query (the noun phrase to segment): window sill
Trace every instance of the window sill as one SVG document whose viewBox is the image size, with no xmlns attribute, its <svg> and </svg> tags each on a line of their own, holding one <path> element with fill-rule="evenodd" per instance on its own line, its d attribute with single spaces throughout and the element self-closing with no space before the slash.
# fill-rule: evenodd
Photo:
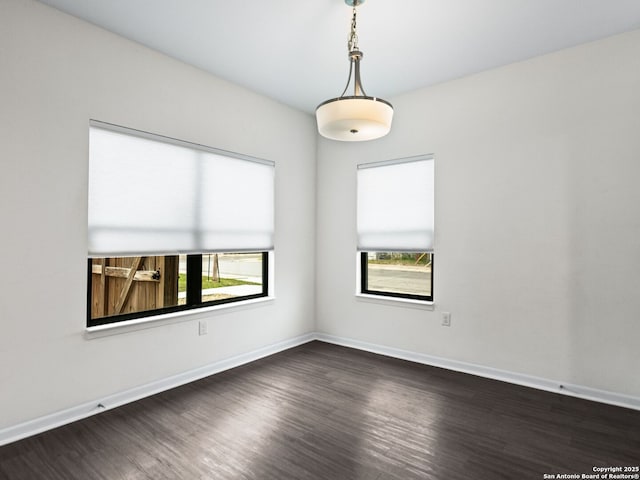
<svg viewBox="0 0 640 480">
<path fill-rule="evenodd" d="M 206 318 L 215 312 L 226 313 L 236 310 L 241 310 L 250 308 L 254 308 L 262 304 L 274 302 L 275 297 L 270 296 L 218 305 L 154 316 L 86 328 L 84 334 L 87 340 L 126 333 L 178 323 Z"/>
<path fill-rule="evenodd" d="M 430 301 L 417 300 L 404 298 L 367 294 L 355 293 L 356 300 L 370 303 L 383 304 L 387 305 L 414 308 L 433 311 L 435 307 L 434 302 Z"/>
</svg>

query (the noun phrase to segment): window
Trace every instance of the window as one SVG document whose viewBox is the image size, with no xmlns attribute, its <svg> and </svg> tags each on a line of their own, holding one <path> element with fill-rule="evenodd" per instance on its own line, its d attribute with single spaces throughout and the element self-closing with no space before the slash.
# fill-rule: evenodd
<svg viewBox="0 0 640 480">
<path fill-rule="evenodd" d="M 434 156 L 420 156 L 405 159 L 359 165 L 357 173 L 357 226 L 360 273 L 360 293 L 427 301 L 433 301 L 434 237 Z"/>
<path fill-rule="evenodd" d="M 268 296 L 268 252 L 252 253 L 224 253 L 165 256 L 98 258 L 89 259 L 89 271 L 88 326 L 94 326 L 148 316 Z"/>
<path fill-rule="evenodd" d="M 360 252 L 361 278 L 361 293 L 429 301 L 433 301 L 433 254 L 426 252 L 417 253 L 397 252 Z"/>
<path fill-rule="evenodd" d="M 91 121 L 90 128 L 88 238 L 88 293 L 87 326 L 94 326 L 147 316 L 267 296 L 269 289 L 269 254 L 273 249 L 274 205 L 274 163 L 267 161 L 99 122 Z"/>
</svg>

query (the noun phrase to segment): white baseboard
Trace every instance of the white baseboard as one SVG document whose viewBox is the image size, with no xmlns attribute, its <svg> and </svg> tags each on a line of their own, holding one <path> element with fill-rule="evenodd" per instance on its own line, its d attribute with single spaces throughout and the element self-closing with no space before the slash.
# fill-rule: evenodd
<svg viewBox="0 0 640 480">
<path fill-rule="evenodd" d="M 6 428 L 0 430 L 0 446 L 82 419 L 99 413 L 203 378 L 259 359 L 308 342 L 315 339 L 315 334 L 311 333 L 273 344 L 176 375 L 88 402 Z"/>
<path fill-rule="evenodd" d="M 613 405 L 640 410 L 640 398 L 592 388 L 493 368 L 399 349 L 321 333 L 309 333 L 220 361 L 173 376 L 120 392 L 0 430 L 0 446 L 85 418 L 96 414 L 206 377 L 265 357 L 314 340 L 362 350 L 391 357 L 442 368 L 538 389 Z"/>
<path fill-rule="evenodd" d="M 640 410 L 640 398 L 636 397 L 579 385 L 527 375 L 465 362 L 413 352 L 347 338 L 338 337 L 322 333 L 315 333 L 315 339 L 325 342 L 366 351 L 387 356 L 474 375 L 551 392 L 636 410 Z"/>
</svg>

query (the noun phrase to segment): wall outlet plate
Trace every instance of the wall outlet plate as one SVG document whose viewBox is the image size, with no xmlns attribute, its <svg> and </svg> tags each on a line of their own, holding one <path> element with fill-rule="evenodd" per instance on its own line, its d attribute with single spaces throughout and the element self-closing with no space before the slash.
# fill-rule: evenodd
<svg viewBox="0 0 640 480">
<path fill-rule="evenodd" d="M 199 334 L 200 336 L 205 335 L 208 333 L 207 324 L 207 322 L 202 320 L 200 321 L 199 322 Z"/>
<path fill-rule="evenodd" d="M 451 326 L 451 313 L 449 312 L 442 312 L 442 326 Z"/>
</svg>

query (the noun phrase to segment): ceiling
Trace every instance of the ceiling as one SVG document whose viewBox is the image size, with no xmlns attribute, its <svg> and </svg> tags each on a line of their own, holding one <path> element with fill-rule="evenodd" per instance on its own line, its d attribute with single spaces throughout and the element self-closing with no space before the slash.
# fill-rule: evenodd
<svg viewBox="0 0 640 480">
<path fill-rule="evenodd" d="M 41 0 L 45 3 L 128 38 L 303 111 L 313 112 L 318 104 L 341 93 L 347 80 L 348 62 L 346 45 L 352 10 L 340 0 Z M 640 0 L 369 0 L 357 10 L 359 46 L 363 52 L 362 79 L 366 94 L 387 98 L 409 91 L 630 30 L 640 28 Z"/>
</svg>

